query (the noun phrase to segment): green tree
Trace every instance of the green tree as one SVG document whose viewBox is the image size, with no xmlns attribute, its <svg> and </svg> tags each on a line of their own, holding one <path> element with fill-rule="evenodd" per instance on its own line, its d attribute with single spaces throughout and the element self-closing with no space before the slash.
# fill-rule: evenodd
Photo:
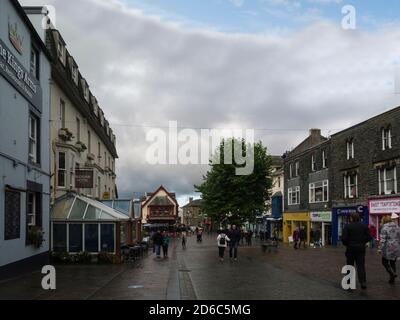
<svg viewBox="0 0 400 320">
<path fill-rule="evenodd" d="M 203 182 L 200 186 L 195 186 L 196 191 L 202 193 L 203 205 L 203 212 L 214 221 L 221 223 L 225 222 L 234 223 L 240 225 L 246 222 L 255 223 L 257 215 L 263 213 L 266 208 L 266 203 L 270 198 L 270 191 L 272 187 L 271 171 L 272 165 L 272 158 L 267 153 L 267 149 L 259 142 L 253 145 L 248 144 L 243 140 L 230 139 L 221 142 L 212 159 L 220 159 L 220 162 L 210 161 L 210 169 L 203 178 Z M 251 158 L 254 154 L 254 169 L 251 174 L 245 175 L 237 175 L 237 168 L 244 167 L 246 164 L 238 164 L 235 160 L 233 148 L 228 147 L 232 146 L 242 146 L 242 156 L 251 152 Z M 224 161 L 226 156 L 232 159 L 232 164 L 228 164 Z"/>
</svg>

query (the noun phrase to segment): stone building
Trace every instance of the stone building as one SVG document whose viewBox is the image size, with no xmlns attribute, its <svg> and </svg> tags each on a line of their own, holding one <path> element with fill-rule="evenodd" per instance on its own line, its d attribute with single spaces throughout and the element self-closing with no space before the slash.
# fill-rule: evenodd
<svg viewBox="0 0 400 320">
<path fill-rule="evenodd" d="M 189 203 L 182 207 L 183 211 L 183 223 L 187 226 L 191 226 L 195 227 L 204 225 L 204 217 L 202 214 L 202 199 L 194 200 L 192 199 L 194 198 L 189 198 Z"/>
</svg>

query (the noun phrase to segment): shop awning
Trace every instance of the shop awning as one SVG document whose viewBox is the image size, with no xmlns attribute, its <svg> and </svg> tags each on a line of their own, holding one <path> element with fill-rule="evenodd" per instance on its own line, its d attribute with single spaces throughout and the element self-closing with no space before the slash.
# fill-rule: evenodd
<svg viewBox="0 0 400 320">
<path fill-rule="evenodd" d="M 100 202 L 83 196 L 73 195 L 67 195 L 67 196 L 56 201 L 51 213 L 51 217 L 52 221 L 82 221 L 87 222 L 91 221 L 102 222 L 109 222 L 128 221 L 129 217 L 110 207 Z"/>
<path fill-rule="evenodd" d="M 282 221 L 282 218 L 268 218 L 265 220 L 270 221 Z"/>
</svg>

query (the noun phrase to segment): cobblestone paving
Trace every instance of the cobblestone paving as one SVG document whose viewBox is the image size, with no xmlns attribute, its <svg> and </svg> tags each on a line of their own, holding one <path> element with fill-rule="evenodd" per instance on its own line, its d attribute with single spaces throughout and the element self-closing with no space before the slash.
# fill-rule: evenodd
<svg viewBox="0 0 400 320">
<path fill-rule="evenodd" d="M 357 290 L 351 293 L 343 291 L 340 286 L 342 276 L 339 272 L 344 264 L 344 248 L 306 249 L 296 251 L 289 246 L 280 246 L 277 252 L 263 252 L 257 243 L 250 247 L 239 247 L 239 262 L 231 262 L 227 259 L 221 263 L 218 258 L 215 236 L 205 236 L 203 243 L 197 244 L 194 237 L 189 238 L 187 250 L 182 250 L 178 241 L 171 241 L 170 259 L 157 260 L 151 253 L 142 260 L 115 266 L 98 265 L 84 266 L 57 266 L 57 291 L 45 291 L 41 289 L 41 273 L 35 273 L 7 281 L 0 282 L 0 299 L 75 299 L 79 300 L 100 299 L 134 299 L 175 300 L 179 299 L 194 300 L 233 299 L 237 300 L 268 299 L 276 300 L 287 299 L 344 299 L 348 300 L 361 299 L 400 299 L 400 282 L 393 286 L 387 284 L 388 278 L 380 263 L 380 258 L 375 251 L 368 251 L 367 257 L 368 291 Z"/>
</svg>

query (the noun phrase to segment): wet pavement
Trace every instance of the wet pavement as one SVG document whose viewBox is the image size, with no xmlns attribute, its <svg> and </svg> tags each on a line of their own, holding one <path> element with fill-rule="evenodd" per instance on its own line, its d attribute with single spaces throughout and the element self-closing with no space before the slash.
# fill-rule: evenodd
<svg viewBox="0 0 400 320">
<path fill-rule="evenodd" d="M 53 291 L 44 291 L 41 287 L 42 276 L 39 272 L 6 281 L 0 282 L 0 299 L 58 299 L 95 300 L 99 299 L 176 300 L 182 299 L 187 300 L 222 300 L 226 299 L 243 300 L 331 299 L 335 300 L 362 299 L 400 299 L 400 281 L 394 286 L 388 285 L 388 277 L 380 263 L 380 258 L 373 249 L 367 251 L 367 260 L 368 289 L 364 291 L 359 289 L 353 292 L 346 292 L 341 289 L 341 269 L 345 263 L 344 248 L 310 248 L 295 251 L 292 247 L 281 245 L 276 252 L 263 252 L 257 242 L 251 247 L 239 247 L 239 262 L 231 262 L 227 258 L 224 263 L 219 261 L 214 235 L 204 237 L 203 243 L 197 244 L 194 237 L 189 238 L 186 251 L 181 249 L 179 240 L 171 241 L 170 258 L 158 260 L 150 253 L 144 259 L 119 265 L 57 266 L 57 289 Z"/>
</svg>

